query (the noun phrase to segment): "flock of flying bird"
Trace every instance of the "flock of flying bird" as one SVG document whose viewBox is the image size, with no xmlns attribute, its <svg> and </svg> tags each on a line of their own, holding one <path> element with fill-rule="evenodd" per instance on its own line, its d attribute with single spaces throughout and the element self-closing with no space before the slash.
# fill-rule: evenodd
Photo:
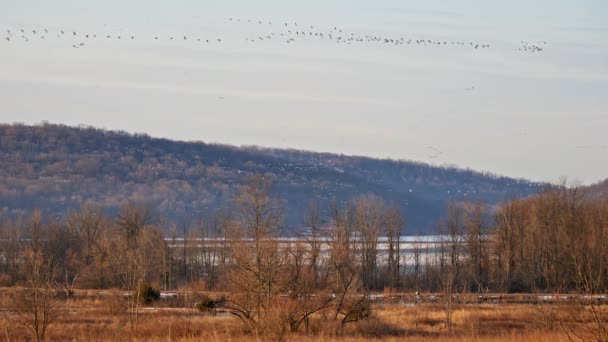
<svg viewBox="0 0 608 342">
<path fill-rule="evenodd" d="M 486 42 L 432 39 L 417 37 L 407 37 L 387 36 L 375 34 L 358 34 L 354 32 L 348 32 L 342 28 L 335 27 L 323 30 L 311 25 L 304 25 L 293 22 L 274 23 L 270 21 L 234 18 L 227 18 L 229 23 L 235 24 L 240 23 L 251 25 L 257 25 L 264 32 L 253 36 L 246 37 L 245 41 L 252 43 L 257 43 L 270 40 L 282 42 L 289 45 L 304 40 L 324 40 L 340 45 L 355 45 L 372 44 L 390 46 L 455 47 L 461 47 L 476 50 L 490 49 L 492 45 Z M 73 48 L 81 48 L 86 46 L 88 41 L 99 39 L 133 40 L 141 38 L 134 35 L 116 34 L 105 34 L 101 35 L 60 29 L 52 32 L 47 29 L 38 30 L 34 29 L 27 30 L 22 28 L 17 30 L 7 29 L 4 40 L 8 42 L 17 41 L 29 42 L 35 39 L 45 39 L 70 37 L 74 39 L 71 43 Z M 205 38 L 185 34 L 177 36 L 172 35 L 166 36 L 155 35 L 146 37 L 146 39 L 156 41 L 164 40 L 175 41 L 188 41 L 202 44 L 223 43 L 223 37 Z M 521 41 L 521 45 L 517 50 L 521 52 L 537 53 L 542 52 L 547 44 L 546 40 L 533 42 Z M 251 34 L 251 27 L 246 30 Z"/>
<path fill-rule="evenodd" d="M 314 26 L 300 25 L 296 22 L 292 23 L 282 23 L 282 32 L 272 32 L 252 38 L 246 38 L 245 40 L 252 42 L 276 39 L 283 39 L 287 44 L 294 43 L 298 40 L 311 39 L 323 39 L 333 41 L 337 44 L 351 45 L 361 43 L 378 43 L 390 45 L 418 45 L 429 46 L 436 45 L 440 46 L 451 45 L 455 45 L 468 46 L 475 49 L 481 49 L 490 48 L 490 44 L 488 43 L 457 41 L 434 40 L 428 39 L 384 36 L 380 35 L 363 35 L 352 32 L 345 32 L 343 28 L 334 27 L 328 30 L 320 30 Z M 258 20 L 257 25 L 274 25 L 271 21 L 265 22 Z M 229 18 L 228 20 L 234 22 L 240 22 L 240 19 Z M 247 23 L 255 23 L 251 19 L 247 19 Z"/>
<path fill-rule="evenodd" d="M 57 38 L 68 37 L 78 38 L 81 42 L 72 45 L 73 48 L 80 48 L 86 45 L 85 41 L 99 39 L 135 40 L 137 38 L 133 35 L 124 35 L 118 34 L 112 35 L 108 34 L 104 35 L 91 34 L 87 33 L 79 33 L 76 31 L 65 31 L 62 29 L 52 33 L 47 29 L 43 29 L 43 31 L 38 31 L 34 29 L 30 31 L 29 30 L 21 29 L 15 32 L 7 28 L 6 33 L 5 41 L 10 42 L 19 39 L 25 42 L 29 42 L 35 38 L 44 39 L 55 37 Z M 223 40 L 219 37 L 214 39 L 207 39 L 203 41 L 207 43 L 214 42 L 220 42 Z M 172 40 L 179 38 L 171 36 L 167 39 Z M 188 36 L 184 35 L 182 40 L 188 40 Z M 160 40 L 159 36 L 154 36 L 154 40 Z M 200 38 L 195 39 L 199 42 L 201 42 Z"/>
</svg>

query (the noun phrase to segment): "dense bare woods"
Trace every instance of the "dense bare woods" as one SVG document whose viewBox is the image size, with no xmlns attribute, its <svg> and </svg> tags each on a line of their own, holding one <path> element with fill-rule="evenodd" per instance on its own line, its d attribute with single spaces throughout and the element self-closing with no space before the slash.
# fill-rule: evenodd
<svg viewBox="0 0 608 342">
<path fill-rule="evenodd" d="M 185 305 L 224 310 L 239 318 L 245 330 L 256 335 L 281 337 L 294 332 L 310 332 L 312 317 L 323 317 L 324 328 L 339 333 L 350 323 L 371 317 L 371 293 L 421 291 L 441 293 L 446 328 L 451 331 L 455 305 L 462 302 L 459 296 L 466 293 L 509 292 L 550 292 L 595 294 L 608 291 L 608 200 L 590 199 L 579 188 L 545 192 L 526 200 L 508 201 L 491 213 L 485 202 L 453 203 L 448 206 L 446 217 L 438 222 L 440 235 L 425 247 L 415 244 L 404 250 L 401 237 L 406 230 L 406 219 L 397 208 L 372 195 L 364 195 L 346 203 L 335 202 L 323 210 L 314 201 L 305 208 L 305 223 L 309 228 L 308 233 L 297 239 L 287 239 L 281 235 L 284 213 L 283 202 L 272 195 L 270 176 L 259 175 L 250 177 L 234 197 L 232 207 L 179 229 L 143 205 L 128 204 L 113 216 L 98 208 L 86 205 L 61 220 L 36 212 L 17 220 L 3 219 L 0 234 L 0 279 L 4 286 L 22 285 L 23 290 L 16 293 L 13 310 L 36 339 L 44 339 L 47 327 L 61 312 L 57 308 L 79 288 L 119 288 L 129 292 L 128 311 L 130 330 L 138 330 L 141 304 L 148 288 L 166 290 L 189 290 L 191 298 Z M 585 306 L 582 312 L 598 322 L 603 322 L 603 313 Z M 205 299 L 195 294 L 200 290 L 213 291 L 219 295 Z M 161 232 L 173 231 L 168 237 Z"/>
<path fill-rule="evenodd" d="M 492 237 L 496 278 L 498 287 L 506 291 L 536 291 L 545 290 L 557 292 L 582 291 L 589 293 L 605 292 L 608 286 L 607 270 L 608 252 L 606 235 L 608 227 L 606 216 L 608 212 L 608 202 L 604 200 L 588 200 L 582 191 L 576 189 L 553 192 L 546 192 L 528 200 L 507 202 L 497 211 L 495 226 Z"/>
<path fill-rule="evenodd" d="M 6 285 L 20 284 L 25 280 L 23 256 L 27 247 L 43 253 L 52 267 L 58 283 L 65 287 L 96 288 L 116 287 L 132 289 L 145 280 L 164 290 L 173 289 L 191 282 L 204 281 L 208 289 L 222 289 L 227 275 L 239 269 L 251 271 L 258 282 L 258 303 L 272 296 L 274 276 L 281 267 L 298 268 L 297 278 L 307 274 L 312 288 L 325 288 L 336 272 L 346 279 L 348 273 L 356 274 L 362 290 L 381 291 L 385 288 L 399 290 L 438 291 L 453 287 L 460 292 L 519 292 L 549 291 L 558 292 L 581 291 L 593 294 L 607 289 L 608 243 L 604 237 L 607 232 L 607 200 L 589 199 L 578 189 L 545 192 L 526 200 L 507 201 L 492 213 L 484 202 L 450 204 L 445 218 L 438 223 L 441 234 L 430 248 L 415 244 L 404 252 L 400 238 L 406 230 L 405 219 L 397 208 L 372 195 L 366 195 L 344 204 L 335 203 L 324 209 L 312 202 L 307 209 L 305 224 L 309 227 L 308 233 L 292 243 L 285 243 L 281 235 L 284 213 L 281 200 L 271 196 L 269 179 L 257 175 L 235 195 L 233 210 L 218 212 L 212 217 L 198 221 L 181 229 L 152 213 L 148 207 L 128 204 L 114 217 L 95 207 L 85 206 L 69 214 L 67 220 L 59 220 L 35 210 L 30 216 L 15 220 L 2 219 L 0 268 L 2 283 Z M 173 231 L 163 238 L 162 231 Z"/>
</svg>

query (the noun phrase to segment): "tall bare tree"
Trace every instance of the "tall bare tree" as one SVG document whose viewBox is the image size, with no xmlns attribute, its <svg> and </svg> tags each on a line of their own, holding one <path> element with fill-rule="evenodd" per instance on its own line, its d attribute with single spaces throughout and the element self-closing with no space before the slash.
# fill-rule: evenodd
<svg viewBox="0 0 608 342">
<path fill-rule="evenodd" d="M 55 285 L 55 280 L 60 268 L 60 254 L 62 250 L 58 248 L 58 237 L 53 230 L 60 228 L 52 226 L 55 222 L 45 225 L 42 215 L 40 211 L 34 211 L 30 219 L 29 228 L 30 244 L 24 249 L 23 258 L 25 280 L 22 289 L 16 292 L 12 306 L 17 318 L 17 322 L 29 330 L 34 341 L 42 341 L 46 339 L 48 327 L 60 316 L 62 308 L 62 301 L 59 297 Z"/>
<path fill-rule="evenodd" d="M 463 236 L 462 224 L 463 216 L 463 210 L 457 203 L 449 203 L 447 210 L 447 217 L 442 225 L 440 241 L 441 241 L 440 275 L 441 279 L 446 317 L 446 324 L 449 331 L 452 331 L 453 294 L 458 290 L 458 285 L 457 281 L 460 279 Z"/>
<path fill-rule="evenodd" d="M 489 280 L 488 263 L 488 245 L 487 241 L 488 237 L 487 219 L 489 214 L 485 203 L 481 201 L 473 203 L 468 203 L 465 208 L 466 214 L 464 225 L 465 227 L 465 245 L 464 243 L 466 261 L 469 275 L 467 282 L 473 283 L 468 285 L 472 285 L 477 292 L 482 292 L 487 288 Z"/>
<path fill-rule="evenodd" d="M 115 270 L 118 274 L 121 286 L 133 293 L 129 307 L 129 321 L 132 332 L 136 330 L 138 323 L 139 306 L 142 301 L 140 288 L 151 280 L 161 281 L 163 258 L 165 243 L 163 235 L 153 225 L 153 216 L 151 210 L 145 206 L 128 205 L 122 208 L 116 223 L 116 233 L 111 242 L 108 255 Z"/>
<path fill-rule="evenodd" d="M 387 240 L 388 248 L 387 265 L 389 286 L 392 289 L 401 287 L 401 237 L 404 232 L 403 231 L 405 221 L 398 208 L 394 207 L 387 208 L 385 215 L 385 233 Z"/>
<path fill-rule="evenodd" d="M 373 195 L 367 195 L 355 199 L 355 226 L 358 236 L 360 246 L 362 274 L 364 286 L 369 289 L 378 289 L 378 241 L 383 229 L 385 205 L 382 199 Z"/>
<path fill-rule="evenodd" d="M 227 273 L 230 295 L 228 304 L 231 312 L 240 318 L 251 328 L 257 330 L 265 318 L 270 313 L 272 302 L 283 289 L 286 264 L 286 255 L 279 248 L 279 243 L 276 238 L 281 222 L 281 213 L 279 201 L 270 195 L 271 182 L 262 175 L 257 175 L 250 178 L 248 183 L 242 187 L 235 200 L 239 209 L 238 216 L 239 225 L 229 235 L 232 263 Z"/>
<path fill-rule="evenodd" d="M 310 233 L 307 238 L 309 246 L 308 254 L 309 258 L 310 271 L 313 281 L 311 285 L 315 288 L 319 286 L 319 279 L 323 261 L 321 256 L 322 246 L 322 236 L 320 231 L 321 225 L 321 220 L 319 207 L 315 201 L 311 201 L 307 209 L 304 219 L 304 224 L 310 229 Z"/>
</svg>

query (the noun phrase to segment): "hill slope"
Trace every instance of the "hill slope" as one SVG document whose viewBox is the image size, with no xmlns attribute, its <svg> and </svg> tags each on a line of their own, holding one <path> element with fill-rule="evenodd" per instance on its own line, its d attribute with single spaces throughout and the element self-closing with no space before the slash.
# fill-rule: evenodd
<svg viewBox="0 0 608 342">
<path fill-rule="evenodd" d="M 197 142 L 184 142 L 153 138 L 144 135 L 79 127 L 46 124 L 40 126 L 0 125 L 0 208 L 12 215 L 18 215 L 35 207 L 60 214 L 87 201 L 113 209 L 129 201 L 146 201 L 160 214 L 176 220 L 194 219 L 227 205 L 248 174 L 263 173 L 272 178 L 276 194 L 285 199 L 287 228 L 296 230 L 301 224 L 303 210 L 311 199 L 316 198 L 323 209 L 333 198 L 343 202 L 361 194 L 373 193 L 400 207 L 407 217 L 409 233 L 426 232 L 432 228 L 448 200 L 483 199 L 493 204 L 508 197 L 521 197 L 535 193 L 546 185 L 460 169 L 436 167 L 420 163 L 289 150 L 246 148 Z"/>
<path fill-rule="evenodd" d="M 599 198 L 608 198 L 608 179 L 596 183 L 582 188 L 589 197 L 598 199 Z"/>
</svg>

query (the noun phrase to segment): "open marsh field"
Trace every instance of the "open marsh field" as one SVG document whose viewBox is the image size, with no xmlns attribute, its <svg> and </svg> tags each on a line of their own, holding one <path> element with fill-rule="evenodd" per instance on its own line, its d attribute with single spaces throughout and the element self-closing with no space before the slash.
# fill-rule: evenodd
<svg viewBox="0 0 608 342">
<path fill-rule="evenodd" d="M 550 303 L 541 299 L 536 303 L 526 303 L 519 301 L 525 298 L 541 297 L 533 295 L 499 296 L 502 302 L 467 303 L 476 299 L 475 295 L 461 296 L 452 308 L 452 330 L 448 330 L 445 323 L 446 312 L 441 295 L 424 294 L 418 304 L 407 302 L 407 298 L 415 298 L 415 294 L 403 294 L 403 299 L 391 300 L 388 295 L 376 295 L 369 318 L 339 327 L 325 311 L 311 318 L 308 331 L 289 332 L 271 324 L 256 332 L 246 328 L 238 318 L 221 309 L 210 312 L 202 312 L 193 308 L 198 296 L 189 292 L 163 293 L 160 300 L 138 308 L 137 317 L 130 316 L 128 304 L 128 294 L 115 290 L 95 291 L 77 291 L 73 298 L 61 302 L 62 309 L 55 322 L 49 326 L 46 339 L 50 341 L 286 341 L 363 341 L 374 340 L 397 341 L 463 341 L 569 341 L 568 335 L 579 336 L 584 340 L 594 340 L 593 321 L 579 314 L 583 304 L 565 303 Z M 14 312 L 3 310 L 0 325 L 3 341 L 28 341 L 28 332 Z M 10 307 L 9 301 L 14 299 L 16 289 L 3 289 L 0 293 L 3 308 Z M 608 307 L 597 305 L 605 317 Z M 136 325 L 132 325 L 132 319 L 136 319 Z"/>
</svg>

